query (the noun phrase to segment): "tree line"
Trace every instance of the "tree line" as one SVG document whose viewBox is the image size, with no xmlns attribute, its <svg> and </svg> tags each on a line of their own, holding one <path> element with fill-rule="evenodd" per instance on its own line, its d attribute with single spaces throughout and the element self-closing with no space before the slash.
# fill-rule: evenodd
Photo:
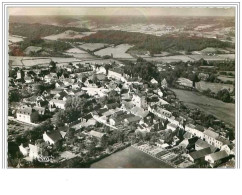
<svg viewBox="0 0 242 195">
<path fill-rule="evenodd" d="M 150 35 L 141 33 L 110 30 L 104 30 L 90 35 L 81 39 L 81 40 L 85 42 L 94 43 L 102 42 L 103 43 L 115 44 L 116 45 L 125 43 L 130 44 L 135 46 L 129 49 L 132 50 L 146 50 L 153 54 L 157 54 L 163 51 L 174 51 L 179 50 L 190 51 L 201 50 L 207 47 L 222 47 L 220 48 L 229 47 L 235 47 L 229 43 L 220 41 L 219 40 L 210 38 L 192 37 L 185 35 L 179 35 L 175 36 L 171 35 L 164 35 L 160 37 L 154 35 Z"/>
</svg>

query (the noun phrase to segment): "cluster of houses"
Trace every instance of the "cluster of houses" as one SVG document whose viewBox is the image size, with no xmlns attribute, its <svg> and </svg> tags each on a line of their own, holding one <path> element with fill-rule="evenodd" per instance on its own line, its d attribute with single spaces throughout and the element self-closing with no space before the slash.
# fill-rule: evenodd
<svg viewBox="0 0 242 195">
<path fill-rule="evenodd" d="M 55 72 L 51 72 L 40 78 L 46 83 L 55 83 L 54 89 L 46 90 L 40 95 L 23 99 L 16 113 L 16 119 L 21 122 L 32 124 L 36 114 L 44 116 L 47 112 L 54 113 L 61 109 L 65 110 L 66 101 L 70 98 L 75 97 L 81 97 L 87 94 L 90 100 L 94 100 L 90 104 L 102 105 L 98 107 L 93 106 L 94 109 L 84 115 L 76 121 L 65 125 L 76 130 L 84 130 L 87 136 L 94 137 L 101 140 L 106 134 L 94 128 L 97 123 L 101 123 L 114 131 L 118 129 L 125 131 L 133 131 L 137 134 L 147 135 L 153 129 L 161 132 L 168 129 L 175 133 L 179 129 L 184 131 L 183 139 L 181 141 L 176 135 L 171 146 L 166 143 L 156 143 L 168 147 L 176 146 L 178 145 L 184 148 L 190 161 L 194 162 L 207 161 L 212 167 L 227 159 L 234 154 L 234 144 L 224 137 L 215 132 L 212 128 L 205 129 L 204 127 L 192 125 L 193 122 L 182 116 L 174 116 L 174 112 L 177 112 L 175 99 L 174 95 L 167 90 L 167 83 L 165 79 L 159 84 L 153 77 L 149 83 L 141 82 L 141 78 L 133 78 L 124 74 L 123 69 L 118 66 L 107 71 L 104 67 L 100 66 L 98 68 L 89 64 L 83 65 L 75 63 L 76 64 L 57 64 L 58 68 L 65 68 L 68 73 L 68 77 L 63 75 L 59 76 Z M 43 135 L 43 140 L 50 145 L 54 145 L 59 141 L 65 138 L 66 132 L 57 130 L 52 132 L 46 131 Z M 24 148 L 21 144 L 18 149 L 26 156 L 35 158 L 39 150 L 37 146 L 32 145 Z M 28 82 L 28 77 L 24 77 L 26 84 L 32 84 L 34 80 Z M 21 79 L 23 74 L 19 71 L 17 74 L 17 79 Z M 106 98 L 112 99 L 112 103 L 104 103 Z M 167 95 L 162 94 L 165 90 Z"/>
</svg>

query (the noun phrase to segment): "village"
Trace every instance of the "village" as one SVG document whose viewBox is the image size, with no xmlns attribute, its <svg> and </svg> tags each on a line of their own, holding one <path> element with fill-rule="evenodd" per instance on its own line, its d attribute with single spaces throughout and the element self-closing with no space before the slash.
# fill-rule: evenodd
<svg viewBox="0 0 242 195">
<path fill-rule="evenodd" d="M 133 147 L 166 164 L 174 168 L 187 168 L 233 167 L 235 158 L 235 140 L 227 137 L 215 120 L 214 126 L 206 127 L 198 124 L 191 113 L 176 97 L 173 91 L 169 89 L 165 78 L 160 82 L 153 78 L 148 82 L 141 78 L 124 73 L 123 64 L 115 62 L 110 63 L 76 62 L 60 63 L 51 61 L 48 66 L 35 68 L 31 67 L 12 67 L 9 77 L 9 114 L 8 119 L 9 141 L 13 146 L 13 158 L 12 165 L 18 167 L 89 167 L 91 163 L 95 162 L 127 147 Z"/>
</svg>

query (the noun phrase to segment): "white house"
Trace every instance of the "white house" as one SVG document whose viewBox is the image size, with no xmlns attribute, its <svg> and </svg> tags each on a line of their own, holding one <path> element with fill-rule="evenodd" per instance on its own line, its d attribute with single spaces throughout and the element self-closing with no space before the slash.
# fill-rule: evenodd
<svg viewBox="0 0 242 195">
<path fill-rule="evenodd" d="M 15 79 L 21 79 L 22 78 L 21 71 L 19 69 L 17 73 L 17 78 Z"/>
<path fill-rule="evenodd" d="M 161 85 L 163 88 L 167 88 L 167 82 L 165 78 L 164 78 L 161 83 Z"/>
<path fill-rule="evenodd" d="M 33 159 L 31 160 L 38 158 L 39 156 L 40 148 L 36 145 L 29 144 L 29 155 L 30 159 Z"/>
<path fill-rule="evenodd" d="M 114 79 L 123 81 L 124 82 L 128 81 L 122 76 L 122 72 L 117 69 L 111 69 L 113 70 L 109 70 L 108 73 L 108 77 L 114 78 Z"/>
<path fill-rule="evenodd" d="M 44 132 L 43 136 L 43 140 L 47 143 L 51 145 L 54 145 L 55 144 L 62 139 L 62 136 L 60 132 L 58 131 L 53 131 L 49 133 L 45 132 Z"/>
<path fill-rule="evenodd" d="M 159 88 L 158 93 L 159 97 L 163 97 L 163 93 Z"/>
<path fill-rule="evenodd" d="M 158 81 L 153 78 L 152 78 L 150 82 L 154 85 L 158 84 Z"/>
<path fill-rule="evenodd" d="M 196 151 L 192 152 L 188 154 L 188 157 L 190 161 L 195 162 L 198 160 L 205 160 L 206 155 L 211 154 L 211 150 L 208 146 L 208 148 L 206 148 Z"/>
<path fill-rule="evenodd" d="M 113 118 L 109 118 L 109 124 L 113 126 L 115 126 L 117 123 L 117 121 Z"/>
<path fill-rule="evenodd" d="M 217 147 L 221 149 L 223 145 L 229 145 L 230 143 L 231 142 L 227 139 L 221 136 L 217 137 L 217 138 L 214 143 L 215 147 Z"/>
<path fill-rule="evenodd" d="M 224 151 L 222 150 L 226 151 L 227 154 L 231 154 L 231 150 L 229 146 L 228 145 L 224 145 L 221 147 L 221 151 Z"/>
<path fill-rule="evenodd" d="M 230 155 L 224 150 L 223 150 L 221 151 L 207 155 L 205 156 L 205 160 L 210 163 L 211 166 L 213 167 L 219 164 Z"/>
<path fill-rule="evenodd" d="M 27 106 L 21 106 L 17 111 L 16 116 L 17 114 L 17 120 L 23 122 L 27 123 L 31 123 L 32 108 Z"/>
<path fill-rule="evenodd" d="M 24 147 L 22 143 L 19 147 L 20 152 L 25 156 L 27 156 L 29 151 L 29 148 L 28 147 Z"/>
<path fill-rule="evenodd" d="M 185 127 L 185 131 L 189 132 L 190 133 L 194 136 L 196 136 L 202 139 L 204 138 L 204 135 L 202 129 L 199 129 L 195 126 L 191 124 L 187 124 Z"/>
<path fill-rule="evenodd" d="M 155 115 L 161 118 L 166 119 L 170 118 L 172 115 L 172 113 L 171 112 L 166 110 L 162 108 L 158 108 L 156 109 L 153 107 L 148 106 L 148 110 L 154 114 Z"/>
<path fill-rule="evenodd" d="M 51 83 L 52 78 L 53 77 L 49 74 L 47 75 L 45 75 L 44 80 L 49 83 L 50 81 Z"/>
<path fill-rule="evenodd" d="M 204 131 L 204 137 L 205 141 L 214 146 L 220 149 L 221 149 L 222 146 L 226 144 L 229 144 L 230 143 L 228 139 L 227 141 L 227 139 L 220 136 L 219 135 L 218 133 L 214 132 L 212 128 L 210 128 Z"/>
</svg>

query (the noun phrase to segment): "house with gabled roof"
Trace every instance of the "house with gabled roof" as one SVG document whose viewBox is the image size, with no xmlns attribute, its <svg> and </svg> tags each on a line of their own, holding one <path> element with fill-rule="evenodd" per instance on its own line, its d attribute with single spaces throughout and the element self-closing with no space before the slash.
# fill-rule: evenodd
<svg viewBox="0 0 242 195">
<path fill-rule="evenodd" d="M 204 128 L 200 126 L 196 126 L 192 124 L 189 124 L 185 125 L 185 131 L 189 132 L 194 136 L 196 136 L 200 138 L 201 139 L 205 138 L 204 137 Z"/>
<path fill-rule="evenodd" d="M 217 151 L 219 149 L 217 148 L 216 147 L 211 145 L 204 141 L 200 139 L 199 138 L 195 144 L 195 150 L 200 150 L 205 148 L 210 147 L 212 153 Z"/>
<path fill-rule="evenodd" d="M 161 83 L 161 85 L 163 88 L 167 88 L 168 85 L 166 79 L 164 78 Z"/>
<path fill-rule="evenodd" d="M 53 145 L 60 141 L 63 138 L 61 134 L 58 130 L 53 130 L 55 131 L 47 132 L 45 131 L 43 135 L 43 138 L 45 142 L 51 145 Z"/>
<path fill-rule="evenodd" d="M 205 160 L 205 156 L 209 154 L 211 154 L 211 150 L 209 146 L 208 148 L 206 148 L 196 151 L 189 153 L 188 156 L 189 160 L 193 162 L 196 162 L 200 160 L 204 161 Z"/>
<path fill-rule="evenodd" d="M 213 167 L 214 167 L 225 161 L 227 158 L 228 160 L 229 154 L 224 150 L 220 151 L 215 153 L 209 154 L 205 156 L 205 160 L 209 163 L 210 163 L 210 166 Z"/>
<path fill-rule="evenodd" d="M 158 85 L 158 81 L 153 78 L 152 78 L 150 82 L 152 85 Z"/>
<path fill-rule="evenodd" d="M 228 144 L 230 144 L 230 141 L 227 139 L 221 136 L 217 133 L 211 128 L 210 128 L 204 131 L 204 137 L 205 141 L 214 146 L 220 149 L 221 149 L 222 146 Z"/>
<path fill-rule="evenodd" d="M 33 111 L 32 107 L 28 107 L 27 105 L 23 105 L 25 106 L 20 106 L 16 113 L 17 119 L 19 121 L 28 123 L 32 123 L 31 119 L 32 113 L 33 115 Z"/>
</svg>

